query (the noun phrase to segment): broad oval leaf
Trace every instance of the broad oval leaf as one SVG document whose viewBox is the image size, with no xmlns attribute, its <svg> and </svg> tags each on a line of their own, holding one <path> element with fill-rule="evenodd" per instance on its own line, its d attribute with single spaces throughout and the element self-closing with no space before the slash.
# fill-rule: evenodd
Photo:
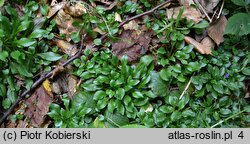
<svg viewBox="0 0 250 144">
<path fill-rule="evenodd" d="M 62 56 L 60 56 L 60 55 L 53 52 L 48 52 L 44 53 L 36 54 L 39 56 L 43 59 L 50 61 L 55 61 L 59 60 Z"/>
<path fill-rule="evenodd" d="M 238 13 L 229 18 L 228 22 L 225 29 L 225 34 L 229 34 L 240 35 L 240 36 L 249 34 L 250 32 L 250 15 L 245 13 Z"/>
<path fill-rule="evenodd" d="M 35 39 L 27 38 L 22 38 L 20 39 L 15 41 L 15 43 L 17 43 L 19 45 L 24 47 L 28 47 L 35 44 L 37 41 Z"/>
</svg>

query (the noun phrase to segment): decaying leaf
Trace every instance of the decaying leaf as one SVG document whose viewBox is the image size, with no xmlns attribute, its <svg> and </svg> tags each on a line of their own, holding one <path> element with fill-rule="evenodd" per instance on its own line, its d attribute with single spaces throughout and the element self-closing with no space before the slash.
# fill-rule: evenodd
<svg viewBox="0 0 250 144">
<path fill-rule="evenodd" d="M 122 22 L 122 20 L 120 14 L 119 15 L 116 11 L 115 16 L 115 21 Z"/>
<path fill-rule="evenodd" d="M 49 105 L 52 101 L 53 100 L 53 96 L 51 92 L 46 90 L 44 86 L 45 85 L 47 85 L 48 84 L 43 84 L 35 90 L 31 97 L 30 97 L 26 100 L 24 102 L 27 106 L 26 110 L 24 114 L 30 123 L 28 124 L 34 127 L 39 127 L 43 124 L 47 113 L 48 113 L 49 109 Z M 45 86 L 47 87 L 49 86 Z"/>
<path fill-rule="evenodd" d="M 78 52 L 77 47 L 75 44 L 71 44 L 71 43 L 64 40 L 56 39 L 57 38 L 53 39 L 53 42 L 65 53 L 70 56 L 73 56 Z"/>
<path fill-rule="evenodd" d="M 185 18 L 194 22 L 194 23 L 198 23 L 203 20 L 203 16 L 198 9 L 191 7 L 184 7 L 184 11 L 182 15 L 182 18 Z M 167 16 L 169 19 L 173 17 L 175 19 L 176 19 L 179 13 L 181 7 L 174 7 L 176 8 L 172 8 L 168 10 L 167 11 Z"/>
<path fill-rule="evenodd" d="M 96 0 L 92 3 L 91 3 L 93 7 L 95 7 L 100 4 L 100 6 L 104 7 L 105 10 L 110 10 L 116 6 L 117 5 L 117 1 L 115 0 Z"/>
<path fill-rule="evenodd" d="M 192 44 L 197 51 L 202 54 L 208 54 L 212 55 L 211 47 L 198 42 L 194 39 L 188 36 L 185 36 L 184 40 L 185 38 L 185 40 L 188 44 Z"/>
<path fill-rule="evenodd" d="M 74 32 L 79 31 L 79 28 L 75 27 L 72 25 L 73 21 L 77 21 L 78 19 L 75 18 L 74 20 L 71 16 L 71 15 L 68 14 L 64 12 L 65 11 L 61 9 L 57 14 L 55 18 L 56 23 L 60 32 L 60 34 L 64 34 L 65 35 L 67 40 L 69 41 L 71 40 L 70 37 L 71 33 Z"/>
<path fill-rule="evenodd" d="M 201 41 L 201 45 L 202 44 L 211 48 L 214 48 L 215 47 L 215 43 L 211 38 L 207 36 L 208 37 L 206 37 Z"/>
<path fill-rule="evenodd" d="M 86 8 L 81 1 L 77 1 L 75 5 L 71 5 L 70 2 L 66 5 L 64 9 L 66 13 L 70 14 L 72 16 L 77 17 L 81 16 L 87 12 Z"/>
<path fill-rule="evenodd" d="M 124 24 L 123 28 L 125 29 L 123 30 L 138 30 L 139 28 L 139 27 L 138 23 L 134 20 L 130 21 L 129 23 L 125 24 Z"/>
<path fill-rule="evenodd" d="M 71 100 L 73 96 L 75 94 L 77 85 L 77 79 L 72 75 L 71 74 L 68 78 L 68 95 Z"/>
<path fill-rule="evenodd" d="M 195 0 L 198 1 L 205 10 L 207 13 L 212 13 L 215 11 L 213 9 L 217 6 L 220 1 L 221 0 Z"/>
<path fill-rule="evenodd" d="M 184 7 L 188 7 L 192 4 L 194 4 L 194 1 L 192 0 L 178 0 L 181 6 L 182 4 Z"/>
<path fill-rule="evenodd" d="M 47 18 L 51 18 L 53 16 L 61 9 L 66 5 L 66 2 L 59 2 L 61 3 L 54 4 L 50 7 L 47 17 Z"/>
<path fill-rule="evenodd" d="M 222 42 L 224 41 L 224 37 L 223 37 L 225 29 L 227 22 L 227 20 L 225 16 L 221 16 L 217 21 L 214 22 L 216 23 L 211 23 L 209 27 L 207 28 L 208 34 L 215 42 L 218 45 Z"/>
<path fill-rule="evenodd" d="M 149 44 L 151 40 L 151 33 L 149 32 L 140 32 L 133 30 L 124 30 L 119 38 L 121 39 L 117 42 L 112 44 L 112 53 L 116 55 L 120 58 L 124 55 L 127 55 L 128 57 L 128 61 L 135 61 L 138 59 L 148 51 Z"/>
</svg>

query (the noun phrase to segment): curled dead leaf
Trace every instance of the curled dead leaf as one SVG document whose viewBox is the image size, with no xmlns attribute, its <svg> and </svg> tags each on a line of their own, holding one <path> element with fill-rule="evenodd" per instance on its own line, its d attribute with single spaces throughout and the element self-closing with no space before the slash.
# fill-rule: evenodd
<svg viewBox="0 0 250 144">
<path fill-rule="evenodd" d="M 198 42 L 194 39 L 188 36 L 184 36 L 186 37 L 184 38 L 186 42 L 187 43 L 193 45 L 194 47 L 199 53 L 204 54 L 208 54 L 212 55 L 211 47 Z"/>
<path fill-rule="evenodd" d="M 122 20 L 120 14 L 119 15 L 116 11 L 115 16 L 115 21 L 122 22 Z"/>
<path fill-rule="evenodd" d="M 220 1 L 221 0 L 195 0 L 198 1 L 203 8 L 204 8 L 207 13 L 213 13 L 213 9 L 217 6 Z"/>
<path fill-rule="evenodd" d="M 218 45 L 222 42 L 224 41 L 224 37 L 223 37 L 226 24 L 227 24 L 227 20 L 225 16 L 221 16 L 218 20 L 213 23 L 212 22 L 208 28 L 207 27 L 208 34 L 215 42 Z"/>
</svg>

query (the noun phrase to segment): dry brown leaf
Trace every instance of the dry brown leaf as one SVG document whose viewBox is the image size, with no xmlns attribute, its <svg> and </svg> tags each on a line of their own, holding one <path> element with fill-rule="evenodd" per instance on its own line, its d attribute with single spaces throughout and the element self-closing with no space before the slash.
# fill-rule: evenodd
<svg viewBox="0 0 250 144">
<path fill-rule="evenodd" d="M 211 38 L 207 36 L 208 37 L 206 37 L 201 41 L 201 45 L 202 44 L 211 48 L 214 48 L 215 47 L 215 43 Z"/>
<path fill-rule="evenodd" d="M 192 0 L 178 0 L 181 6 L 182 4 L 184 7 L 188 7 L 192 4 L 194 4 L 194 1 Z"/>
<path fill-rule="evenodd" d="M 70 56 L 73 56 L 78 52 L 77 47 L 75 44 L 72 44 L 64 40 L 57 39 L 53 39 L 53 43 L 54 43 L 65 53 Z"/>
<path fill-rule="evenodd" d="M 66 37 L 67 41 L 68 41 L 72 40 L 70 38 L 71 33 L 74 32 L 78 31 L 80 30 L 72 25 L 72 24 L 74 20 L 76 21 L 77 19 L 74 19 L 71 17 L 72 16 L 66 13 L 61 9 L 57 14 L 55 18 L 56 23 L 58 28 L 60 32 L 60 34 L 64 34 Z"/>
<path fill-rule="evenodd" d="M 101 29 L 97 27 L 92 30 L 102 35 L 106 34 L 106 32 L 101 30 Z"/>
<path fill-rule="evenodd" d="M 122 20 L 120 14 L 119 15 L 116 11 L 115 16 L 115 21 L 122 22 Z"/>
<path fill-rule="evenodd" d="M 121 35 L 120 37 L 120 41 L 117 42 L 112 44 L 112 53 L 116 55 L 120 58 L 124 55 L 127 55 L 128 57 L 128 61 L 135 61 L 137 60 L 148 51 L 149 44 L 151 40 L 151 37 L 152 33 L 148 32 L 142 32 L 138 33 L 137 31 L 133 30 L 124 30 Z"/>
<path fill-rule="evenodd" d="M 209 27 L 207 28 L 208 34 L 215 42 L 218 45 L 222 42 L 224 41 L 224 37 L 223 37 L 226 24 L 227 24 L 227 20 L 225 16 L 221 16 L 217 21 L 214 22 L 216 23 L 211 23 Z"/>
<path fill-rule="evenodd" d="M 73 96 L 75 94 L 77 85 L 77 79 L 72 75 L 71 74 L 68 78 L 68 95 L 71 100 Z"/>
<path fill-rule="evenodd" d="M 194 39 L 188 36 L 185 36 L 184 40 L 185 38 L 185 40 L 188 44 L 192 44 L 197 51 L 202 54 L 208 54 L 212 55 L 211 47 L 205 45 L 198 42 Z"/>
<path fill-rule="evenodd" d="M 125 29 L 123 30 L 138 30 L 139 28 L 139 27 L 138 23 L 134 20 L 130 21 L 129 23 L 125 24 L 124 24 L 123 28 Z"/>
<path fill-rule="evenodd" d="M 199 10 L 195 8 L 191 7 L 186 7 L 185 6 L 184 11 L 182 15 L 182 18 L 185 18 L 194 22 L 194 23 L 198 23 L 203 20 L 203 17 Z M 179 11 L 181 7 L 175 7 L 177 8 L 172 8 L 167 11 L 167 16 L 169 19 L 173 17 L 175 19 L 176 19 L 179 13 Z"/>
<path fill-rule="evenodd" d="M 52 101 L 53 100 L 53 96 L 51 92 L 45 90 L 44 86 L 42 84 L 41 86 L 37 88 L 33 94 L 27 99 L 24 102 L 27 106 L 26 110 L 24 114 L 30 123 L 29 124 L 30 126 L 35 127 L 39 127 L 43 124 L 47 113 L 48 113 L 49 109 L 49 105 Z"/>
<path fill-rule="evenodd" d="M 203 8 L 204 8 L 207 13 L 213 13 L 214 12 L 213 9 L 217 6 L 220 1 L 221 0 L 197 0 Z"/>
<path fill-rule="evenodd" d="M 60 9 L 64 8 L 64 6 L 68 3 L 64 2 L 59 2 L 61 3 L 55 4 L 52 6 L 51 7 L 49 10 L 47 17 L 48 18 L 50 18 L 56 14 Z"/>
<path fill-rule="evenodd" d="M 77 1 L 75 5 L 70 5 L 70 1 L 65 7 L 65 12 L 69 14 L 74 17 L 77 17 L 81 16 L 87 12 L 86 8 L 85 7 L 82 3 L 81 1 Z"/>
</svg>

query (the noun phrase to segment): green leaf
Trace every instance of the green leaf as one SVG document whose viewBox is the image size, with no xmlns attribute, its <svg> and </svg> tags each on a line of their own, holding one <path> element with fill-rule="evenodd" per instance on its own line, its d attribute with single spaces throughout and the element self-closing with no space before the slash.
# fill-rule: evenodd
<svg viewBox="0 0 250 144">
<path fill-rule="evenodd" d="M 26 38 L 22 38 L 20 39 L 15 41 L 15 43 L 16 43 L 21 46 L 26 47 L 28 47 L 35 44 L 37 41 L 34 39 Z"/>
<path fill-rule="evenodd" d="M 122 100 L 125 95 L 125 90 L 122 88 L 118 88 L 118 90 L 116 92 L 115 97 L 120 100 Z"/>
<path fill-rule="evenodd" d="M 209 26 L 209 23 L 207 21 L 203 20 L 201 22 L 193 26 L 193 28 L 203 29 Z"/>
<path fill-rule="evenodd" d="M 147 66 L 153 61 L 153 58 L 151 56 L 147 55 L 146 55 L 142 57 L 141 56 L 140 63 L 142 63 Z"/>
<path fill-rule="evenodd" d="M 0 60 L 1 60 L 5 62 L 6 62 L 7 58 L 9 55 L 7 51 L 3 51 L 1 52 L 0 53 Z"/>
<path fill-rule="evenodd" d="M 60 55 L 53 52 L 48 52 L 44 53 L 36 54 L 39 56 L 43 59 L 50 61 L 56 61 L 60 59 L 61 59 L 62 55 L 61 57 Z"/>
<path fill-rule="evenodd" d="M 109 101 L 108 108 L 109 112 L 113 113 L 113 111 L 117 108 L 117 104 L 116 104 L 114 99 L 112 99 Z"/>
<path fill-rule="evenodd" d="M 250 106 L 245 106 L 244 110 L 249 113 L 250 113 Z"/>
<path fill-rule="evenodd" d="M 47 5 L 42 5 L 41 7 L 40 5 L 40 9 L 41 15 L 42 13 L 45 17 L 47 15 L 49 10 L 49 6 Z"/>
<path fill-rule="evenodd" d="M 141 107 L 142 106 L 146 105 L 149 99 L 147 98 L 141 99 L 143 98 L 139 98 L 134 100 L 134 105 L 137 106 Z"/>
<path fill-rule="evenodd" d="M 1 8 L 4 4 L 5 0 L 0 0 L 0 6 Z"/>
<path fill-rule="evenodd" d="M 114 126 L 116 127 L 120 127 L 126 125 L 130 124 L 129 123 L 129 119 L 125 116 L 124 116 L 119 113 L 114 113 L 106 112 L 105 116 L 109 123 L 110 123 Z"/>
<path fill-rule="evenodd" d="M 164 105 L 160 107 L 159 110 L 162 111 L 162 112 L 168 114 L 166 113 L 171 113 L 175 110 L 174 109 L 172 106 L 168 106 Z"/>
<path fill-rule="evenodd" d="M 223 85 L 219 84 L 220 83 L 216 83 L 212 85 L 215 91 L 216 91 L 221 94 L 225 93 L 224 92 L 224 90 Z"/>
<path fill-rule="evenodd" d="M 19 61 L 19 58 L 21 55 L 20 51 L 16 50 L 17 51 L 12 51 L 11 53 L 11 57 L 16 60 Z"/>
<path fill-rule="evenodd" d="M 96 92 L 95 93 L 93 97 L 94 100 L 99 100 L 103 99 L 106 95 L 106 93 L 104 91 L 100 90 Z"/>
<path fill-rule="evenodd" d="M 26 67 L 22 64 L 20 64 L 12 63 L 12 64 L 18 71 L 21 75 L 28 77 L 32 77 L 33 76 L 32 73 L 29 72 Z"/>
<path fill-rule="evenodd" d="M 250 73 L 250 68 L 244 68 L 242 71 L 242 72 L 244 75 L 248 75 L 249 77 Z"/>
<path fill-rule="evenodd" d="M 101 39 L 98 38 L 94 40 L 94 44 L 97 46 L 101 45 L 102 43 Z"/>
<path fill-rule="evenodd" d="M 250 0 L 231 0 L 235 5 L 242 6 L 248 6 L 246 5 L 250 4 Z"/>
<path fill-rule="evenodd" d="M 191 72 L 194 72 L 200 70 L 201 66 L 200 65 L 198 62 L 190 62 L 187 67 L 187 70 Z"/>
<path fill-rule="evenodd" d="M 159 73 L 161 78 L 166 81 L 169 81 L 171 76 L 171 70 L 169 69 L 164 68 L 159 72 L 161 73 Z"/>
<path fill-rule="evenodd" d="M 6 93 L 6 88 L 4 84 L 0 84 L 0 95 L 1 97 L 5 97 Z"/>
<path fill-rule="evenodd" d="M 238 35 L 243 36 L 241 35 L 246 35 L 250 33 L 250 18 L 249 14 L 243 13 L 238 13 L 232 16 L 228 19 L 228 22 L 225 29 L 225 34 L 229 34 Z"/>
<path fill-rule="evenodd" d="M 174 72 L 179 73 L 181 73 L 181 68 L 180 64 L 176 64 L 175 66 L 171 66 L 171 68 L 172 68 Z"/>
<path fill-rule="evenodd" d="M 38 38 L 42 37 L 45 33 L 45 30 L 39 29 L 35 29 L 29 36 L 29 38 Z"/>
<path fill-rule="evenodd" d="M 232 113 L 233 112 L 229 109 L 222 108 L 220 111 L 221 114 L 224 115 L 228 115 Z"/>
<path fill-rule="evenodd" d="M 149 87 L 153 90 L 151 91 L 155 94 L 154 95 L 162 97 L 166 95 L 168 92 L 168 86 L 166 82 L 160 78 L 159 73 L 153 72 L 151 74 L 151 81 L 149 85 Z"/>
<path fill-rule="evenodd" d="M 72 39 L 74 43 L 78 43 L 80 40 L 80 31 L 76 32 L 72 32 L 71 35 L 71 39 Z"/>
<path fill-rule="evenodd" d="M 110 98 L 103 98 L 103 99 L 98 101 L 96 106 L 97 106 L 98 109 L 101 110 L 107 106 L 109 99 Z"/>
<path fill-rule="evenodd" d="M 178 102 L 178 106 L 179 110 L 183 109 L 185 106 L 189 101 L 189 96 L 185 95 L 184 94 L 184 98 L 183 96 L 182 99 Z"/>
<path fill-rule="evenodd" d="M 143 98 L 144 97 L 142 93 L 138 91 L 136 91 L 132 93 L 132 96 L 135 98 Z"/>
<path fill-rule="evenodd" d="M 126 125 L 119 127 L 122 128 L 147 128 L 145 126 L 136 124 L 128 124 L 130 125 Z"/>
<path fill-rule="evenodd" d="M 31 23 L 31 21 L 24 20 L 24 22 L 23 20 L 17 30 L 17 32 L 20 32 L 25 30 L 28 29 Z"/>
<path fill-rule="evenodd" d="M 3 109 L 8 109 L 11 105 L 11 101 L 7 98 L 2 101 L 2 106 L 5 108 Z"/>
<path fill-rule="evenodd" d="M 175 111 L 171 114 L 170 119 L 171 117 L 171 121 L 176 121 L 180 119 L 181 117 L 181 113 L 179 111 Z"/>
</svg>

